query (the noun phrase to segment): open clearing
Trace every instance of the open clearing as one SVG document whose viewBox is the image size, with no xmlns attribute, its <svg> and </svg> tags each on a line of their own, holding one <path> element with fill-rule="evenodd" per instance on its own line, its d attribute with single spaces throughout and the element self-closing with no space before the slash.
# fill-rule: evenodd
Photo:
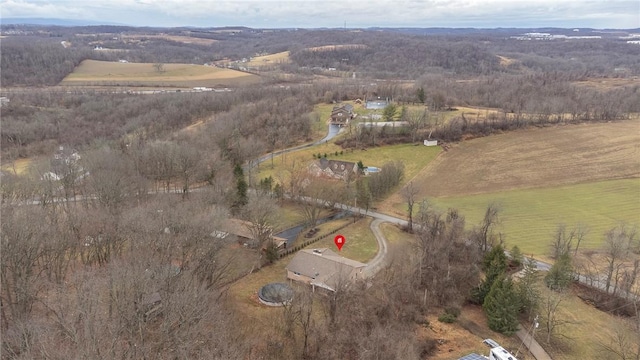
<svg viewBox="0 0 640 360">
<path fill-rule="evenodd" d="M 577 86 L 588 87 L 594 88 L 600 90 L 609 90 L 629 86 L 637 86 L 639 79 L 638 77 L 630 77 L 628 78 L 593 78 L 581 81 L 572 82 Z"/>
<path fill-rule="evenodd" d="M 19 158 L 12 162 L 8 163 L 2 165 L 1 170 L 7 172 L 11 173 L 15 175 L 21 175 L 27 172 L 33 163 L 34 162 L 34 158 Z"/>
<path fill-rule="evenodd" d="M 405 179 L 411 179 L 441 152 L 441 148 L 435 147 L 416 146 L 412 144 L 403 144 L 372 148 L 364 150 L 350 150 L 346 151 L 331 142 L 287 154 L 274 157 L 273 168 L 269 159 L 259 166 L 259 179 L 271 176 L 278 182 L 287 183 L 292 168 L 299 169 L 308 167 L 315 160 L 312 154 L 327 154 L 328 160 L 335 160 L 355 162 L 362 161 L 365 166 L 371 166 L 380 167 L 389 161 L 402 161 L 405 166 Z M 343 151 L 342 155 L 335 156 L 335 151 Z M 345 183 L 336 179 L 336 185 Z"/>
<path fill-rule="evenodd" d="M 354 224 L 352 224 L 339 232 L 345 237 L 345 242 L 342 250 L 338 251 L 334 241 L 334 236 L 329 236 L 321 240 L 306 247 L 307 249 L 322 248 L 328 248 L 336 252 L 341 256 L 354 260 L 366 263 L 376 255 L 378 250 L 377 242 L 369 227 L 372 219 L 368 218 L 361 220 Z M 330 227 L 335 228 L 336 224 L 353 222 L 351 218 L 346 218 L 333 224 Z M 322 231 L 320 233 L 327 233 Z"/>
<path fill-rule="evenodd" d="M 514 63 L 515 61 L 514 59 L 510 58 L 504 56 L 496 55 L 498 57 L 501 66 L 506 67 Z"/>
<path fill-rule="evenodd" d="M 611 123 L 582 124 L 523 130 L 485 137 L 459 143 L 440 156 L 421 172 L 415 181 L 422 190 L 420 195 L 431 197 L 456 196 L 495 192 L 520 188 L 544 187 L 640 176 L 640 121 L 630 120 Z"/>
<path fill-rule="evenodd" d="M 187 64 L 163 64 L 163 71 L 159 71 L 150 63 L 127 63 L 85 60 L 70 74 L 59 85 L 108 85 L 131 86 L 172 86 L 179 87 L 208 86 L 212 87 L 221 86 L 235 86 L 256 83 L 260 81 L 260 77 L 255 75 L 230 69 L 226 69 L 201 65 Z"/>
<path fill-rule="evenodd" d="M 250 67 L 260 67 L 271 66 L 276 65 L 282 63 L 289 63 L 289 51 L 283 52 L 272 54 L 254 57 L 249 61 L 246 65 Z"/>
<path fill-rule="evenodd" d="M 202 38 L 187 36 L 178 35 L 156 34 L 142 34 L 138 35 L 122 35 L 121 37 L 124 42 L 142 41 L 146 39 L 157 39 L 166 40 L 188 44 L 205 45 L 210 45 L 218 42 L 218 40 L 212 39 Z"/>
<path fill-rule="evenodd" d="M 640 225 L 640 178 L 633 178 L 563 186 L 540 189 L 511 190 L 497 193 L 439 198 L 427 198 L 435 207 L 443 211 L 450 207 L 458 209 L 466 218 L 468 228 L 481 222 L 487 204 L 494 202 L 501 207 L 501 225 L 495 230 L 504 233 L 507 248 L 517 244 L 524 253 L 544 257 L 549 251 L 548 245 L 558 224 L 564 223 L 570 229 L 581 223 L 587 225 L 590 229 L 588 236 L 580 245 L 582 249 L 598 249 L 603 243 L 603 233 L 622 221 L 632 225 Z M 406 206 L 400 205 L 396 208 L 397 212 L 406 214 Z"/>
<path fill-rule="evenodd" d="M 308 48 L 305 50 L 314 51 L 326 51 L 343 50 L 360 49 L 367 48 L 367 45 L 361 44 L 342 44 L 338 45 L 330 45 L 320 46 Z"/>
<path fill-rule="evenodd" d="M 511 132 L 467 141 L 452 146 L 448 152 L 444 152 L 422 170 L 413 180 L 420 190 L 417 199 L 426 198 L 442 211 L 452 206 L 466 216 L 468 227 L 479 223 L 488 204 L 494 202 L 502 207 L 502 223 L 498 231 L 504 233 L 509 247 L 517 244 L 524 253 L 543 257 L 548 251 L 547 244 L 558 224 L 563 223 L 570 228 L 579 223 L 587 225 L 592 231 L 581 246 L 585 249 L 596 249 L 601 246 L 604 232 L 622 221 L 640 225 L 640 121 L 624 121 L 623 122 L 564 126 Z M 406 206 L 400 194 L 394 194 L 378 208 L 399 216 L 406 216 Z"/>
</svg>

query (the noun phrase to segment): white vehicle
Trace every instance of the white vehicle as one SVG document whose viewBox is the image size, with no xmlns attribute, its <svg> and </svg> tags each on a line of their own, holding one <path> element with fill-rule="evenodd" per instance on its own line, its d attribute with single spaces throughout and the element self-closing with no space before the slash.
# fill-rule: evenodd
<svg viewBox="0 0 640 360">
<path fill-rule="evenodd" d="M 517 358 L 506 350 L 495 341 L 491 339 L 486 339 L 482 342 L 490 348 L 489 356 L 479 355 L 474 353 L 470 354 L 458 359 L 459 360 L 518 360 Z"/>
</svg>

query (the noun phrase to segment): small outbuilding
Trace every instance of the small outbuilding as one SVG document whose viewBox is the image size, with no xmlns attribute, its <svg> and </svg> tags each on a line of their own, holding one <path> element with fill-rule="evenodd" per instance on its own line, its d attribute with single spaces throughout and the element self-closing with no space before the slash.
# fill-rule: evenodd
<svg viewBox="0 0 640 360">
<path fill-rule="evenodd" d="M 438 140 L 436 139 L 425 139 L 424 142 L 424 146 L 437 146 L 438 144 Z"/>
</svg>

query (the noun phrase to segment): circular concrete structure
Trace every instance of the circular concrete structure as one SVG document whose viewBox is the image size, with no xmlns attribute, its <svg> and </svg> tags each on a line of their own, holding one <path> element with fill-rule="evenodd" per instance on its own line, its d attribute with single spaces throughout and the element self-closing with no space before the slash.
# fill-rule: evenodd
<svg viewBox="0 0 640 360">
<path fill-rule="evenodd" d="M 288 285 L 284 283 L 271 283 L 262 287 L 258 292 L 258 297 L 261 302 L 266 305 L 271 306 L 282 306 L 290 303 L 293 298 L 294 293 L 292 288 Z"/>
</svg>

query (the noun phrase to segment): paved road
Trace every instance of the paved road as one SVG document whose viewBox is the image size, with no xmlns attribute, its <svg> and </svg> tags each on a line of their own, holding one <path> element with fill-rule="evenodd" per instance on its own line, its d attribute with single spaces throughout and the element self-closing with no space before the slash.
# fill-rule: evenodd
<svg viewBox="0 0 640 360">
<path fill-rule="evenodd" d="M 515 333 L 522 341 L 524 345 L 528 348 L 530 353 L 534 356 L 536 360 L 553 360 L 548 354 L 532 336 L 532 335 L 522 328 Z"/>
<path fill-rule="evenodd" d="M 365 269 L 365 278 L 369 278 L 375 275 L 376 273 L 387 265 L 388 261 L 387 254 L 388 256 L 388 246 L 387 241 L 381 231 L 379 227 L 381 223 L 386 222 L 380 219 L 376 219 L 370 224 L 370 228 L 376 239 L 378 244 L 378 251 L 376 255 L 372 260 L 367 263 L 367 267 Z"/>
<path fill-rule="evenodd" d="M 287 153 L 307 148 L 325 143 L 334 138 L 341 131 L 341 127 L 337 125 L 329 124 L 327 135 L 323 139 L 310 143 L 304 144 L 289 148 L 281 150 L 275 151 L 271 153 L 264 155 L 256 159 L 251 161 L 247 166 L 251 168 L 276 156 Z"/>
</svg>

